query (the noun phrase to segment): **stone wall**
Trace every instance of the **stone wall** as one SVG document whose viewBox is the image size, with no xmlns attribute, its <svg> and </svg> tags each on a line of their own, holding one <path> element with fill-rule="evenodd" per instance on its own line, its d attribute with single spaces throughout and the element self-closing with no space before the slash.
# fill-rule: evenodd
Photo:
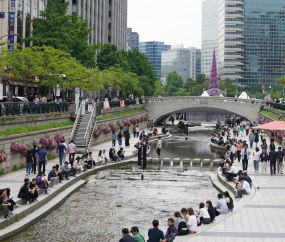
<svg viewBox="0 0 285 242">
<path fill-rule="evenodd" d="M 124 116 L 116 118 L 109 119 L 100 121 L 97 121 L 96 126 L 96 127 L 109 124 L 112 123 L 120 122 L 125 119 L 129 119 L 133 117 L 142 116 L 144 116 L 148 113 L 146 112 L 139 112 L 141 113 L 137 113 Z M 111 141 L 111 133 L 107 134 L 106 135 L 103 131 L 100 136 L 97 138 L 93 137 L 92 144 L 92 146 L 103 142 L 110 141 Z M 147 127 L 147 123 L 146 121 L 144 122 L 139 124 L 140 130 L 143 129 L 144 129 Z M 132 124 L 130 127 L 130 131 L 132 131 L 132 126 L 133 128 Z M 118 131 L 117 132 L 118 134 Z"/>
<path fill-rule="evenodd" d="M 0 151 L 4 150 L 7 154 L 8 156 L 7 161 L 0 164 L 0 171 L 3 170 L 6 172 L 12 170 L 13 165 L 18 165 L 18 166 L 24 162 L 24 156 L 19 153 L 15 154 L 11 154 L 10 149 L 11 143 L 14 142 L 22 142 L 26 145 L 30 144 L 32 146 L 33 142 L 34 137 L 38 142 L 40 138 L 46 135 L 49 135 L 52 139 L 57 134 L 55 133 L 62 134 L 65 136 L 66 140 L 69 140 L 70 134 L 72 130 L 73 126 L 65 126 L 67 127 L 63 127 L 46 130 L 32 132 L 20 134 L 11 135 L 7 136 L 1 136 L 0 139 Z M 52 151 L 47 152 L 50 154 L 55 154 L 56 150 Z"/>
<path fill-rule="evenodd" d="M 122 107 L 118 107 L 107 109 L 102 109 L 101 112 L 103 116 L 119 113 L 126 112 L 134 110 L 143 109 L 144 107 L 145 106 L 141 104 L 139 105 L 133 105 Z"/>
<path fill-rule="evenodd" d="M 65 113 L 51 113 L 47 114 L 29 115 L 24 115 L 18 116 L 20 115 L 0 117 L 0 131 L 7 129 L 11 129 L 19 127 L 44 125 L 53 122 L 64 122 L 71 121 L 71 116 L 69 112 Z"/>
</svg>

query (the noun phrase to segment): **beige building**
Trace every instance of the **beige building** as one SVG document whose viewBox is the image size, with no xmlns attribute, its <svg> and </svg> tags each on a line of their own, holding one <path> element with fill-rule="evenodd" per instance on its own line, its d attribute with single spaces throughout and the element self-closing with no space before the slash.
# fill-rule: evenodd
<svg viewBox="0 0 285 242">
<path fill-rule="evenodd" d="M 109 43 L 117 45 L 118 49 L 127 49 L 127 0 L 69 0 L 69 5 L 68 14 L 76 12 L 77 16 L 81 16 L 85 19 L 89 19 L 89 27 L 94 28 L 91 33 L 89 41 L 89 45 L 96 43 Z M 14 28 L 14 34 L 19 34 L 13 38 L 15 43 L 20 43 L 22 39 L 30 35 L 34 27 L 29 21 L 36 17 L 40 17 L 40 11 L 44 10 L 46 0 L 0 0 L 0 12 L 5 12 L 5 17 L 0 19 L 0 30 L 1 36 L 6 36 L 1 39 L 1 42 L 8 40 L 8 34 L 13 34 L 11 29 Z M 14 13 L 15 15 L 14 22 L 12 19 Z"/>
</svg>

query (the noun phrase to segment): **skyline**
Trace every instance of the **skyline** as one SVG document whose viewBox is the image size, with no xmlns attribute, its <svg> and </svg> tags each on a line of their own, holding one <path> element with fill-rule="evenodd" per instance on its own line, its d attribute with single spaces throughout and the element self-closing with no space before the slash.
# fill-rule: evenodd
<svg viewBox="0 0 285 242">
<path fill-rule="evenodd" d="M 195 47 L 201 49 L 202 45 L 202 0 L 128 0 L 128 28 L 132 28 L 134 32 L 138 32 L 140 36 L 140 42 L 153 41 L 161 41 L 168 45 L 178 45 L 183 44 L 185 48 L 188 47 Z M 153 6 L 150 9 L 149 6 Z"/>
</svg>

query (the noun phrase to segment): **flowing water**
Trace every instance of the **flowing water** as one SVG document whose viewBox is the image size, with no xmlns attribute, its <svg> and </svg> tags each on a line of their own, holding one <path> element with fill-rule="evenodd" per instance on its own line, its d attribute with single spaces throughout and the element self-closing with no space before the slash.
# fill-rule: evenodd
<svg viewBox="0 0 285 242">
<path fill-rule="evenodd" d="M 196 211 L 200 202 L 204 202 L 211 199 L 215 204 L 217 191 L 211 183 L 210 176 L 213 172 L 208 167 L 189 167 L 190 164 L 163 167 L 155 166 L 148 166 L 148 171 L 140 171 L 134 164 L 115 169 L 111 169 L 99 172 L 89 177 L 89 182 L 81 189 L 68 198 L 62 205 L 48 216 L 37 223 L 25 231 L 6 240 L 11 242 L 22 241 L 45 242 L 58 241 L 77 241 L 116 242 L 120 240 L 122 228 L 130 228 L 133 226 L 138 226 L 141 232 L 147 237 L 147 232 L 151 225 L 153 219 L 158 219 L 160 222 L 160 228 L 165 232 L 167 227 L 166 223 L 168 218 L 173 216 L 175 211 L 180 211 L 182 207 L 193 207 Z M 188 140 L 181 136 L 175 136 L 168 140 L 164 140 L 162 148 L 163 157 L 200 158 L 214 158 L 220 154 L 211 152 L 208 143 L 210 133 L 191 133 Z M 143 173 L 144 179 L 140 180 Z"/>
</svg>

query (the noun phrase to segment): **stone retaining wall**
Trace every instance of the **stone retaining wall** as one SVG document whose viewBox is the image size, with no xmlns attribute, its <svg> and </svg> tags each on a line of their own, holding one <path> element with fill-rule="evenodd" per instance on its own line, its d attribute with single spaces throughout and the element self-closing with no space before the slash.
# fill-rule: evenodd
<svg viewBox="0 0 285 242">
<path fill-rule="evenodd" d="M 125 119 L 129 119 L 133 117 L 142 116 L 144 116 L 148 113 L 145 111 L 143 112 L 137 113 L 119 117 L 115 118 L 107 119 L 108 120 L 97 121 L 96 126 L 96 127 L 109 124 L 111 123 L 115 123 L 120 122 Z M 100 136 L 97 138 L 93 137 L 92 144 L 92 146 L 101 143 L 112 140 L 111 139 L 111 133 L 107 134 L 106 135 L 103 131 Z M 147 127 L 147 123 L 146 121 L 142 123 L 139 123 L 139 126 L 140 130 L 144 129 Z M 132 129 L 133 125 L 130 126 L 130 130 L 132 133 Z M 118 134 L 118 130 L 116 133 Z"/>
<path fill-rule="evenodd" d="M 63 127 L 46 130 L 32 132 L 20 134 L 11 135 L 7 136 L 1 136 L 0 139 L 0 150 L 4 150 L 7 154 L 8 156 L 7 161 L 0 164 L 0 171 L 3 170 L 6 172 L 12 170 L 13 165 L 18 165 L 18 166 L 24 162 L 24 156 L 19 153 L 13 154 L 11 154 L 10 149 L 11 143 L 14 142 L 22 142 L 26 145 L 30 144 L 31 146 L 33 143 L 33 139 L 36 139 L 38 143 L 40 138 L 46 135 L 49 135 L 52 139 L 58 132 L 58 134 L 62 134 L 65 136 L 66 140 L 69 140 L 70 134 L 72 130 L 73 126 L 65 126 L 67 127 Z M 56 150 L 52 151 L 48 151 L 49 154 L 55 154 Z"/>
<path fill-rule="evenodd" d="M 19 127 L 34 126 L 36 126 L 48 124 L 52 122 L 66 122 L 71 121 L 71 116 L 69 112 L 65 113 L 52 113 L 46 114 L 28 115 L 24 115 L 18 116 L 20 115 L 1 117 L 0 120 L 0 131 L 6 130 L 7 128 L 11 129 Z"/>
<path fill-rule="evenodd" d="M 134 110 L 143 109 L 144 107 L 145 106 L 141 104 L 139 105 L 133 105 L 122 107 L 118 107 L 106 109 L 102 109 L 101 112 L 103 115 L 103 116 L 119 113 L 126 112 Z"/>
</svg>

